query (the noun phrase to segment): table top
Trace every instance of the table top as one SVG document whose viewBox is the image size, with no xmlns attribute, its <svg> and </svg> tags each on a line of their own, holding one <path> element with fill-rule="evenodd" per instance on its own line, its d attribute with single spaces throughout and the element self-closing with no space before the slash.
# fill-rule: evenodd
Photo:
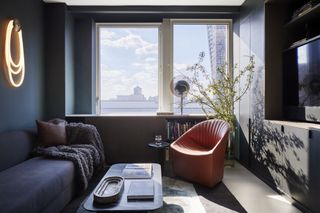
<svg viewBox="0 0 320 213">
<path fill-rule="evenodd" d="M 138 180 L 136 179 L 125 179 L 124 184 L 124 189 L 121 196 L 117 202 L 109 204 L 97 204 L 93 202 L 93 193 L 95 190 L 88 196 L 87 200 L 83 203 L 83 208 L 89 211 L 147 211 L 154 210 L 159 208 L 163 206 L 162 183 L 161 166 L 158 164 L 152 163 L 152 179 L 154 182 L 154 200 L 143 200 L 127 201 L 127 195 L 131 181 Z M 113 164 L 104 176 L 103 178 L 111 176 L 121 176 L 122 172 L 126 165 L 127 164 Z"/>
<path fill-rule="evenodd" d="M 170 143 L 162 141 L 161 143 L 152 142 L 147 145 L 154 148 L 162 149 L 160 148 L 165 148 L 170 146 Z"/>
</svg>

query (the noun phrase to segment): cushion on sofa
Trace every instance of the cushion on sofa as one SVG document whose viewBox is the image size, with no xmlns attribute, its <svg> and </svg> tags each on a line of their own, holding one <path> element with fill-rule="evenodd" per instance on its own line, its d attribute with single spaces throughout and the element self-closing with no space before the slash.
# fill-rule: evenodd
<svg viewBox="0 0 320 213">
<path fill-rule="evenodd" d="M 50 122 L 41 121 L 37 120 L 36 122 L 38 131 L 38 141 L 40 146 L 47 147 L 61 145 L 65 145 L 67 142 L 66 132 L 65 127 L 65 123 L 61 122 L 56 123 Z"/>
<path fill-rule="evenodd" d="M 30 153 L 33 147 L 34 142 L 36 137 L 34 133 L 30 132 L 22 131 L 13 131 L 11 132 L 1 133 L 0 136 L 0 171 L 1 171 L 18 164 L 24 161 L 29 158 Z"/>
<path fill-rule="evenodd" d="M 1 211 L 8 212 L 33 212 L 40 212 L 48 206 L 62 193 L 68 188 L 72 187 L 74 182 L 74 166 L 71 161 L 48 159 L 41 157 L 35 157 L 15 166 L 5 170 L 0 173 L 0 207 Z M 66 199 L 71 200 L 72 195 L 67 195 L 71 197 Z"/>
</svg>

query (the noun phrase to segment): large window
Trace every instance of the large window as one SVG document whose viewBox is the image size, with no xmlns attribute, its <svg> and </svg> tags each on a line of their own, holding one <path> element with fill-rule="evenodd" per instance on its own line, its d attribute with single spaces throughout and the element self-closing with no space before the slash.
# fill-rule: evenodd
<svg viewBox="0 0 320 213">
<path fill-rule="evenodd" d="M 219 78 L 215 71 L 217 67 L 225 63 L 232 63 L 229 61 L 230 51 L 230 20 L 171 20 L 165 19 L 161 24 L 97 24 L 98 70 L 98 82 L 97 86 L 98 100 L 98 111 L 102 114 L 156 114 L 156 112 L 169 112 L 180 113 L 180 99 L 173 94 L 172 89 L 172 82 L 191 74 L 187 69 L 187 67 L 196 63 L 200 52 L 204 52 L 205 56 L 203 64 L 214 78 Z M 201 108 L 198 104 L 190 103 L 190 96 L 185 97 L 184 114 L 197 114 L 202 113 Z M 207 79 L 203 79 L 203 85 L 207 84 Z"/>
<path fill-rule="evenodd" d="M 125 26 L 101 25 L 98 27 L 99 41 L 99 81 L 100 85 L 98 93 L 100 94 L 99 100 L 100 114 L 112 113 L 131 114 L 146 114 L 150 113 L 154 114 L 158 109 L 158 26 L 136 26 L 138 25 Z"/>
</svg>

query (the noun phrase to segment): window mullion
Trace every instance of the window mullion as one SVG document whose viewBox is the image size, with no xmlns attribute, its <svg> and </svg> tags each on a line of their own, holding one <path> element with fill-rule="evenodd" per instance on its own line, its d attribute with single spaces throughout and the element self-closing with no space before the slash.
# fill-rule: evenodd
<svg viewBox="0 0 320 213">
<path fill-rule="evenodd" d="M 171 19 L 164 19 L 163 22 L 161 29 L 161 39 L 160 43 L 161 47 L 161 67 L 159 77 L 159 96 L 160 94 L 159 103 L 160 101 L 159 108 L 159 112 L 173 112 L 173 96 L 170 89 L 173 75 L 173 39 L 172 24 L 170 20 Z"/>
</svg>

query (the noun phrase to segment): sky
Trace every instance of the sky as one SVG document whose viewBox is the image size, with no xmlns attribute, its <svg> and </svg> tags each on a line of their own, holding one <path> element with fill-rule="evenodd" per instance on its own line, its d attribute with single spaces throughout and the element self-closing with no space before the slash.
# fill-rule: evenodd
<svg viewBox="0 0 320 213">
<path fill-rule="evenodd" d="M 157 96 L 158 84 L 158 28 L 156 27 L 107 27 L 105 26 L 100 28 L 100 59 L 101 81 L 101 100 L 115 99 L 117 95 L 129 95 L 133 93 L 133 88 L 139 85 L 142 89 L 142 93 L 147 97 Z M 206 55 L 204 63 L 208 70 L 210 66 L 209 58 L 207 31 L 206 25 L 174 25 L 174 75 L 184 73 L 187 67 L 197 62 L 199 53 L 204 50 Z"/>
</svg>

